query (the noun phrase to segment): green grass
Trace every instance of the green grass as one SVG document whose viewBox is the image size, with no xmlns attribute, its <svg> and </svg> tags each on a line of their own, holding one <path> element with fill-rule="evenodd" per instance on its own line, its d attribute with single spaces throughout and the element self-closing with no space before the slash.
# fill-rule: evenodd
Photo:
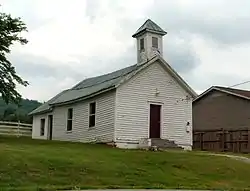
<svg viewBox="0 0 250 191">
<path fill-rule="evenodd" d="M 76 187 L 87 188 L 171 188 L 202 189 L 226 189 L 245 190 L 250 188 L 250 164 L 245 163 L 225 157 L 211 156 L 195 152 L 161 152 L 130 150 L 123 150 L 102 145 L 92 145 L 77 143 L 71 143 L 52 141 L 40 141 L 21 138 L 0 137 L 0 190 L 16 189 L 23 190 L 44 190 L 67 189 Z"/>
</svg>

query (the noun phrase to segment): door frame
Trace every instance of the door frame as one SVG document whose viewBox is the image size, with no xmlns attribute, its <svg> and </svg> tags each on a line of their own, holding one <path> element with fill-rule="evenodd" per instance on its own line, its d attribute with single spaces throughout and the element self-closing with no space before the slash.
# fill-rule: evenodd
<svg viewBox="0 0 250 191">
<path fill-rule="evenodd" d="M 49 114 L 48 117 L 47 133 L 47 140 L 48 140 L 52 140 L 53 134 L 53 114 Z M 52 125 L 51 122 L 51 117 L 52 119 Z M 51 134 L 51 139 L 50 138 L 50 132 Z"/>
<path fill-rule="evenodd" d="M 163 109 L 164 103 L 162 102 L 152 101 L 148 101 L 148 108 L 147 106 L 148 110 L 148 138 L 150 138 L 150 105 L 152 104 L 161 106 L 160 113 L 160 121 L 161 119 L 160 124 L 160 137 L 162 140 L 163 136 L 163 118 L 164 120 L 163 116 L 164 117 L 163 113 Z"/>
</svg>

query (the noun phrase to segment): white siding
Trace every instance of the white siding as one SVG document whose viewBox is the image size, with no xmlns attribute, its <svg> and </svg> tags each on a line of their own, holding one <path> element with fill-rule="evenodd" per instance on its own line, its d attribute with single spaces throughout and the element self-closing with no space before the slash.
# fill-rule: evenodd
<svg viewBox="0 0 250 191">
<path fill-rule="evenodd" d="M 148 32 L 143 35 L 137 38 L 136 47 L 137 45 L 137 61 L 138 63 L 148 60 L 146 59 L 150 59 L 156 55 L 158 55 L 159 54 L 158 50 L 160 51 L 160 56 L 161 55 L 163 55 L 163 39 L 161 35 L 159 35 L 152 33 Z M 154 48 L 152 46 L 152 37 L 156 37 L 158 40 L 158 49 Z M 145 50 L 141 52 L 140 49 L 140 41 L 143 37 L 144 39 L 144 44 Z"/>
<path fill-rule="evenodd" d="M 116 95 L 116 109 L 115 132 L 115 138 L 118 140 L 138 140 L 141 138 L 149 138 L 149 106 L 150 102 L 156 102 L 162 105 L 162 111 L 161 138 L 166 139 L 173 140 L 178 144 L 184 146 L 188 146 L 192 145 L 192 104 L 191 100 L 183 100 L 188 94 L 162 67 L 158 62 L 151 64 L 151 65 L 124 84 L 117 88 Z M 190 122 L 190 132 L 185 131 L 187 122 Z M 159 92 L 158 96 L 155 95 L 156 89 L 157 88 Z"/>
<path fill-rule="evenodd" d="M 87 142 L 96 140 L 100 140 L 104 142 L 111 142 L 114 138 L 114 112 L 115 96 L 115 92 L 114 91 L 107 93 L 91 99 L 72 105 L 56 107 L 53 112 L 53 132 L 52 139 L 55 140 L 78 141 L 83 142 Z M 96 122 L 95 127 L 89 129 L 89 103 L 94 101 L 96 102 Z M 67 132 L 66 127 L 67 129 L 67 116 L 68 108 L 73 108 L 73 123 L 72 132 Z"/>
<path fill-rule="evenodd" d="M 35 139 L 47 139 L 48 127 L 48 114 L 42 114 L 40 115 L 36 115 L 33 117 L 32 132 L 32 138 Z M 45 123 L 44 136 L 40 136 L 41 120 L 41 119 L 45 119 Z"/>
</svg>

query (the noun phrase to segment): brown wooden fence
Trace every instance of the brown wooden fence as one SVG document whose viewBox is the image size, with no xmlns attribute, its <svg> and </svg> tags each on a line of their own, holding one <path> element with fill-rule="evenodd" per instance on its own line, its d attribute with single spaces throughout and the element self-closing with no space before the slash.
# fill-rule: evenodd
<svg viewBox="0 0 250 191">
<path fill-rule="evenodd" d="M 193 149 L 200 150 L 214 151 L 225 152 L 233 152 L 246 153 L 250 153 L 250 129 L 227 130 L 222 129 L 219 129 L 215 130 L 210 130 L 194 131 L 193 134 Z"/>
</svg>

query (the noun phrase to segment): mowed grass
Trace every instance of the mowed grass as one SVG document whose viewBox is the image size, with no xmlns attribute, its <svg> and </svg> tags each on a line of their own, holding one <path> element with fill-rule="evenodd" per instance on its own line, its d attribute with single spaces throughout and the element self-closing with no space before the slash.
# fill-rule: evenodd
<svg viewBox="0 0 250 191">
<path fill-rule="evenodd" d="M 44 190 L 67 189 L 81 188 L 85 189 L 96 188 L 175 188 L 198 189 L 223 189 L 246 190 L 250 188 L 250 164 L 235 160 L 225 157 L 211 156 L 197 152 L 160 152 L 133 150 L 124 150 L 101 145 L 62 142 L 56 141 L 43 141 L 33 140 L 26 138 L 20 138 L 0 137 L 0 190 L 16 189 L 23 190 Z"/>
</svg>

